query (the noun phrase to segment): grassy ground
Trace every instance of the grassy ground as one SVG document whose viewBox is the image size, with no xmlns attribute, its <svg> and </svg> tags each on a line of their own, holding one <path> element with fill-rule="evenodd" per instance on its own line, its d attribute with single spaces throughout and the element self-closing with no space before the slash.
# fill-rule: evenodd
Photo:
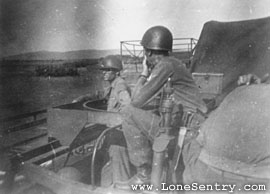
<svg viewBox="0 0 270 194">
<path fill-rule="evenodd" d="M 69 103 L 75 98 L 81 95 L 88 93 L 93 93 L 97 90 L 101 90 L 103 86 L 101 75 L 100 72 L 95 70 L 91 71 L 86 70 L 86 68 L 79 69 L 80 76 L 52 77 L 38 77 L 30 73 L 27 70 L 18 72 L 8 72 L 0 71 L 1 76 L 0 89 L 0 118 L 24 113 L 25 112 L 29 112 L 46 108 L 62 104 Z"/>
</svg>

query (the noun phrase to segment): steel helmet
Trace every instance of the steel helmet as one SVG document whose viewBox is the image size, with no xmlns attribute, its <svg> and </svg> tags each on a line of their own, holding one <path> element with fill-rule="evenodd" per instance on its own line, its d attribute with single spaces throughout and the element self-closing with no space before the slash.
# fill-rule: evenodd
<svg viewBox="0 0 270 194">
<path fill-rule="evenodd" d="M 143 36 L 142 41 L 141 39 L 141 44 L 144 48 L 152 50 L 161 50 L 168 51 L 172 50 L 173 38 L 172 34 L 166 27 L 162 26 L 154 26 L 147 30 Z"/>
<path fill-rule="evenodd" d="M 123 68 L 122 62 L 117 56 L 113 55 L 109 55 L 102 59 L 102 61 L 101 68 L 99 69 L 104 70 L 110 70 L 121 71 Z"/>
</svg>

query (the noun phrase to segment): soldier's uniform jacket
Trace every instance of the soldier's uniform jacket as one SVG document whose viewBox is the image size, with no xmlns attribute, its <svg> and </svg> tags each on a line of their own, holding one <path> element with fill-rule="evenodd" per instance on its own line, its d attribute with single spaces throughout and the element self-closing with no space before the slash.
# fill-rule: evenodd
<svg viewBox="0 0 270 194">
<path fill-rule="evenodd" d="M 105 95 L 108 99 L 108 104 L 107 111 L 115 112 L 119 112 L 123 106 L 124 106 L 130 103 L 130 89 L 127 84 L 121 77 L 117 77 L 111 84 L 111 86 L 105 91 Z"/>
<path fill-rule="evenodd" d="M 105 187 L 109 186 L 115 182 L 127 180 L 130 176 L 130 167 L 129 160 L 126 148 L 126 142 L 122 132 L 117 129 L 109 131 L 106 135 L 105 143 L 108 148 L 108 154 L 109 160 L 106 164 L 102 169 L 101 176 L 101 185 Z M 126 105 L 130 104 L 130 89 L 125 81 L 120 77 L 116 77 L 116 79 L 111 83 L 110 87 L 106 89 L 105 93 L 105 97 L 108 101 L 107 111 L 115 112 L 119 112 Z"/>
<path fill-rule="evenodd" d="M 159 92 L 167 81 L 170 76 L 171 78 L 172 86 L 174 90 L 174 99 L 177 104 L 182 104 L 185 110 L 195 112 L 197 111 L 197 108 L 204 113 L 208 111 L 205 104 L 200 97 L 199 90 L 194 81 L 191 74 L 188 71 L 183 63 L 177 59 L 173 57 L 163 57 L 159 63 L 154 67 L 149 78 L 148 82 L 141 86 L 136 86 L 135 90 L 132 97 L 132 105 L 139 108 L 144 106 L 149 100 Z"/>
<path fill-rule="evenodd" d="M 173 96 L 176 108 L 173 112 L 171 124 L 173 133 L 177 133 L 182 123 L 181 109 L 177 109 L 177 105 L 182 104 L 184 112 L 192 112 L 197 116 L 197 109 L 205 113 L 207 110 L 206 105 L 200 97 L 199 90 L 194 81 L 191 75 L 186 68 L 183 63 L 174 57 L 167 56 L 162 58 L 159 62 L 153 69 L 147 81 L 145 78 L 139 78 L 132 93 L 132 98 L 131 105 L 126 107 L 122 111 L 123 120 L 122 124 L 129 151 L 130 160 L 135 166 L 139 166 L 152 163 L 152 147 L 148 141 L 153 141 L 160 131 L 160 116 L 148 110 L 146 106 L 152 99 L 162 91 L 162 90 L 170 77 L 173 89 Z M 194 126 L 200 124 L 198 119 L 194 117 Z M 190 126 L 194 127 L 191 122 Z"/>
</svg>

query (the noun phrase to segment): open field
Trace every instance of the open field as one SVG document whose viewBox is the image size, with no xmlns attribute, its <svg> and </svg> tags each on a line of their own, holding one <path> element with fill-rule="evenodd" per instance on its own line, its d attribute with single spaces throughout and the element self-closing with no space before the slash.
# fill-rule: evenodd
<svg viewBox="0 0 270 194">
<path fill-rule="evenodd" d="M 62 104 L 69 103 L 75 98 L 83 94 L 90 93 L 95 93 L 96 90 L 101 90 L 103 85 L 101 78 L 101 72 L 95 69 L 87 68 L 78 68 L 79 76 L 51 77 L 41 77 L 35 76 L 32 66 L 22 68 L 17 66 L 7 68 L 1 66 L 0 73 L 1 77 L 0 86 L 0 118 L 24 113 L 51 107 Z M 90 71 L 86 70 L 90 69 Z"/>
</svg>

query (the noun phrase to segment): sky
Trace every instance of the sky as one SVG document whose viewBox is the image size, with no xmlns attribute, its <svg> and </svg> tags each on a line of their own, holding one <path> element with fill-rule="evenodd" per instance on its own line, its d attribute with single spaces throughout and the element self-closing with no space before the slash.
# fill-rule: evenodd
<svg viewBox="0 0 270 194">
<path fill-rule="evenodd" d="M 28 52 L 43 51 L 58 51 L 62 52 L 66 51 L 92 49 L 119 49 L 121 40 L 140 40 L 147 29 L 156 25 L 161 25 L 165 26 L 171 30 L 175 38 L 198 38 L 205 22 L 212 20 L 226 22 L 260 18 L 270 16 L 270 0 L 0 0 L 0 19 L 1 23 L 0 34 L 0 56 L 6 56 Z"/>
</svg>

